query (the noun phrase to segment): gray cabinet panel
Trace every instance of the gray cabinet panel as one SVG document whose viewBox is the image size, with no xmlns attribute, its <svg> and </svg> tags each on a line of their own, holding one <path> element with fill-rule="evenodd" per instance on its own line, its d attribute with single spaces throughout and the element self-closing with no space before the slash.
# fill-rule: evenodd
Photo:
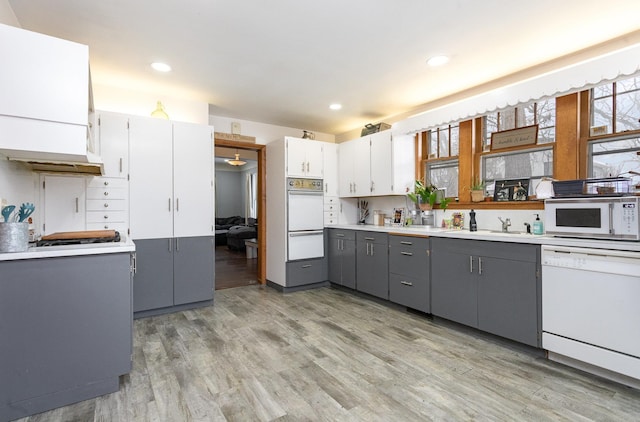
<svg viewBox="0 0 640 422">
<path fill-rule="evenodd" d="M 134 297 L 134 312 L 173 306 L 174 295 L 173 284 L 173 239 L 155 239 L 135 240 L 136 250 L 136 270 L 134 277 L 133 293 Z"/>
<path fill-rule="evenodd" d="M 432 238 L 431 257 L 431 311 L 435 315 L 470 326 L 477 327 L 477 308 L 478 284 L 472 271 L 471 265 L 477 266 L 477 259 L 464 251 L 459 252 L 458 247 L 464 247 L 464 241 L 452 239 Z"/>
<path fill-rule="evenodd" d="M 173 304 L 177 305 L 209 300 L 213 299 L 214 291 L 214 238 L 210 236 L 198 237 L 179 238 L 175 239 L 175 244 L 173 257 L 174 261 L 173 288 Z"/>
<path fill-rule="evenodd" d="M 389 299 L 388 242 L 388 235 L 385 233 L 373 232 L 358 232 L 356 235 L 357 242 L 356 247 L 356 290 L 384 299 Z"/>
<path fill-rule="evenodd" d="M 539 270 L 540 265 L 539 247 L 535 245 L 453 239 L 432 238 L 432 313 L 442 317 L 539 348 L 541 327 L 540 320 L 541 311 Z"/>
<path fill-rule="evenodd" d="M 319 259 L 311 259 L 294 261 L 286 263 L 286 281 L 287 287 L 294 287 L 327 281 L 328 278 L 327 263 L 323 257 Z"/>
<path fill-rule="evenodd" d="M 429 268 L 429 255 L 428 246 L 418 247 L 407 246 L 405 245 L 391 244 L 389 248 L 389 271 L 392 273 L 412 275 L 428 274 Z"/>
<path fill-rule="evenodd" d="M 355 232 L 351 230 L 328 229 L 328 254 L 329 260 L 328 265 L 329 277 L 330 282 L 354 289 L 356 286 L 356 251 Z"/>
<path fill-rule="evenodd" d="M 407 307 L 425 312 L 430 312 L 428 285 L 428 275 L 424 274 L 420 277 L 409 277 L 409 276 L 390 273 L 389 278 L 389 299 L 393 302 Z"/>
<path fill-rule="evenodd" d="M 87 392 L 93 385 L 129 372 L 131 368 L 132 336 L 130 253 L 111 254 L 4 261 L 0 263 L 0 336 L 3 342 L 0 351 L 0 419 L 4 420 L 7 414 L 12 419 L 74 402 L 88 397 Z"/>
<path fill-rule="evenodd" d="M 394 235 L 389 235 L 389 245 L 391 249 L 398 247 L 412 247 L 422 249 L 429 249 L 429 238 L 423 237 L 408 236 Z"/>
<path fill-rule="evenodd" d="M 538 305 L 536 287 L 536 263 L 483 257 L 482 262 L 483 272 L 478 278 L 479 282 L 478 297 L 478 327 L 482 330 L 534 346 L 538 346 Z"/>
</svg>

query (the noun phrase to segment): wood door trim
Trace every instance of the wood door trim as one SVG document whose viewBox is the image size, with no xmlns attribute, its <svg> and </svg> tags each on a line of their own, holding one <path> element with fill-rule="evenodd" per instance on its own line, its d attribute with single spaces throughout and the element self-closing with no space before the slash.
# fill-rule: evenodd
<svg viewBox="0 0 640 422">
<path fill-rule="evenodd" d="M 266 284 L 266 224 L 267 220 L 266 211 L 266 188 L 265 184 L 266 178 L 266 145 L 256 144 L 251 144 L 244 142 L 232 141 L 221 139 L 214 139 L 214 146 L 224 147 L 228 147 L 236 149 L 248 150 L 257 152 L 258 178 L 258 230 L 258 272 L 257 277 L 260 284 Z"/>
</svg>

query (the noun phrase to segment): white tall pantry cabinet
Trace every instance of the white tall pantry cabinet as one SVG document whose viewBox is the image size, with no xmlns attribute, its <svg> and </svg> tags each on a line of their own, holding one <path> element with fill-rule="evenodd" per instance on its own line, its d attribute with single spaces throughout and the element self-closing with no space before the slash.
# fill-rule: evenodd
<svg viewBox="0 0 640 422">
<path fill-rule="evenodd" d="M 213 127 L 140 117 L 130 117 L 129 124 L 130 197 L 130 218 L 131 236 L 136 245 L 136 272 L 134 276 L 134 311 L 140 315 L 166 312 L 167 309 L 186 308 L 209 302 L 213 299 L 214 281 L 214 206 L 213 179 L 214 175 L 213 140 Z"/>
</svg>

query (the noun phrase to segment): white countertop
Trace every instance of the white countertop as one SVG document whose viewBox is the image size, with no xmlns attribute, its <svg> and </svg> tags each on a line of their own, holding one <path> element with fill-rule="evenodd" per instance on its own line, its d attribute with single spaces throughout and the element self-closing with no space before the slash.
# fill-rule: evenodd
<svg viewBox="0 0 640 422">
<path fill-rule="evenodd" d="M 29 259 L 47 258 L 69 256 L 76 256 L 117 253 L 135 252 L 135 245 L 131 239 L 125 239 L 120 242 L 98 243 L 74 245 L 49 246 L 37 247 L 31 247 L 24 252 L 0 253 L 0 261 L 5 261 Z"/>
<path fill-rule="evenodd" d="M 424 226 L 406 226 L 402 227 L 367 225 L 331 225 L 326 228 L 330 228 L 384 232 L 392 234 L 451 238 L 492 241 L 535 244 L 559 246 L 571 246 L 589 248 L 634 251 L 640 251 L 640 242 L 628 241 L 598 240 L 587 239 L 567 238 L 543 235 L 536 235 L 524 233 L 505 233 L 497 231 L 481 230 L 474 232 L 467 230 L 457 230 L 441 228 L 431 228 Z"/>
</svg>

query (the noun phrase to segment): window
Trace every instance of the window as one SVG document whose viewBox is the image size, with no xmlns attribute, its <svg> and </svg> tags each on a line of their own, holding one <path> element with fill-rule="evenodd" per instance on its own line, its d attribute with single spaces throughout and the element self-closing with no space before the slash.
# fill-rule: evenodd
<svg viewBox="0 0 640 422">
<path fill-rule="evenodd" d="M 606 84 L 596 87 L 591 90 L 591 121 L 592 135 L 596 136 L 600 135 L 615 134 L 627 131 L 640 130 L 640 76 L 636 76 L 628 79 Z"/>
<path fill-rule="evenodd" d="M 611 83 L 604 84 L 591 90 L 591 98 L 590 123 L 592 139 L 588 142 L 588 159 L 589 177 L 631 177 L 633 186 L 640 185 L 640 139 L 640 75 Z"/>
<path fill-rule="evenodd" d="M 481 178 L 485 181 L 489 195 L 493 193 L 495 180 L 504 179 L 531 178 L 529 194 L 533 194 L 540 179 L 545 176 L 551 177 L 553 172 L 553 142 L 555 142 L 555 123 L 556 110 L 555 99 L 551 98 L 505 110 L 485 116 L 482 147 L 483 151 L 481 161 L 482 172 Z M 535 145 L 526 146 L 507 151 L 490 152 L 491 148 L 491 133 L 524 127 L 538 124 L 538 136 Z"/>
<path fill-rule="evenodd" d="M 454 197 L 458 196 L 458 168 L 459 142 L 459 128 L 458 124 L 449 124 L 427 131 L 427 152 L 425 172 L 427 182 L 432 184 L 441 189 L 445 189 L 445 196 L 450 197 Z"/>
</svg>

